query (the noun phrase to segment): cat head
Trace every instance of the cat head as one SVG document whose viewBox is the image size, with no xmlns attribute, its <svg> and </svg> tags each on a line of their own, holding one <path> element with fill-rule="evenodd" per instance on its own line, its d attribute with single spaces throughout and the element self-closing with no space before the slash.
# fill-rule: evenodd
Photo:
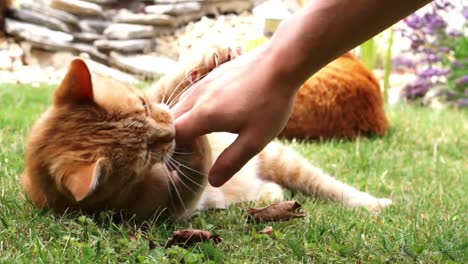
<svg viewBox="0 0 468 264">
<path fill-rule="evenodd" d="M 75 59 L 71 64 L 65 77 L 54 93 L 52 105 L 33 127 L 27 149 L 26 173 L 40 175 L 43 182 L 35 183 L 54 185 L 58 192 L 77 202 L 84 199 L 99 200 L 124 190 L 144 177 L 144 172 L 157 163 L 162 163 L 173 152 L 175 131 L 172 116 L 167 106 L 149 101 L 143 92 L 108 78 L 98 77 L 92 78 L 87 66 L 82 60 Z"/>
</svg>

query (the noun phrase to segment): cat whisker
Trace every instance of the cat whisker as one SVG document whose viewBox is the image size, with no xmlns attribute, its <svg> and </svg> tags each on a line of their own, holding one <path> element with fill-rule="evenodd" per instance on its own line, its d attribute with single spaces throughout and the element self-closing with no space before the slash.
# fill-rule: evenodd
<svg viewBox="0 0 468 264">
<path fill-rule="evenodd" d="M 196 182 L 189 176 L 182 172 L 183 171 L 179 168 L 180 166 L 178 165 L 173 163 L 173 161 L 169 161 L 169 162 L 173 168 L 188 180 L 194 184 L 201 188 L 202 188 L 204 187 L 200 184 Z"/>
<path fill-rule="evenodd" d="M 185 212 L 186 210 L 186 208 L 182 198 L 181 197 L 181 196 L 178 190 L 177 191 L 177 187 L 172 178 L 172 176 L 171 176 L 169 171 L 167 169 L 166 172 L 167 176 L 171 183 L 175 192 L 176 192 L 178 198 Z"/>
<path fill-rule="evenodd" d="M 167 186 L 169 196 L 170 206 L 175 210 L 176 207 L 175 206 L 173 197 L 170 185 L 168 183 Z M 169 171 L 167 170 L 165 171 L 166 177 L 170 177 Z"/>
<path fill-rule="evenodd" d="M 210 73 L 206 73 L 206 74 L 201 75 L 198 79 L 192 82 L 184 89 L 170 102 L 169 101 L 168 107 L 171 108 L 181 99 L 190 94 L 192 85 L 208 75 Z"/>
<path fill-rule="evenodd" d="M 208 175 L 196 170 L 185 165 L 178 161 L 173 158 L 171 158 L 172 161 L 176 163 L 176 164 L 181 166 L 185 168 L 194 172 L 203 176 L 208 176 Z"/>
<path fill-rule="evenodd" d="M 185 155 L 189 155 L 195 153 L 193 152 L 183 152 L 173 151 L 174 154 Z"/>
<path fill-rule="evenodd" d="M 197 82 L 201 79 L 205 77 L 209 72 L 199 76 L 196 80 L 190 81 L 190 82 L 185 88 L 181 90 L 175 98 L 171 100 L 172 96 L 172 93 L 171 96 L 167 101 L 168 106 L 171 107 L 171 104 L 172 106 L 175 101 L 176 103 L 178 99 L 181 98 L 181 94 L 182 95 L 191 88 L 193 84 Z M 188 79 L 187 78 L 191 77 L 191 73 L 194 71 L 191 71 L 178 86 L 181 84 L 186 83 L 184 82 Z M 179 89 L 177 88 L 175 89 L 174 89 L 173 93 Z"/>
<path fill-rule="evenodd" d="M 201 69 L 209 67 L 205 65 L 202 66 L 198 67 L 189 71 L 186 75 L 172 91 L 168 99 L 166 100 L 168 101 L 164 100 L 162 101 L 166 104 L 171 101 L 171 99 L 174 94 L 185 81 L 187 81 L 188 78 L 190 78 L 192 73 Z"/>
<path fill-rule="evenodd" d="M 179 179 L 185 188 L 186 188 L 193 193 L 197 193 L 195 191 L 185 184 L 185 183 L 177 173 L 176 175 Z M 183 174 L 177 167 L 173 166 L 175 169 L 177 171 L 183 175 Z M 166 169 L 167 170 L 168 170 L 167 166 Z"/>
</svg>

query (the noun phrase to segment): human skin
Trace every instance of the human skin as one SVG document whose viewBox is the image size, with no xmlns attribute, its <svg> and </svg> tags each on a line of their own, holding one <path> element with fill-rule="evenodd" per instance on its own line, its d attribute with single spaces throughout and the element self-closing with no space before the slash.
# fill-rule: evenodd
<svg viewBox="0 0 468 264">
<path fill-rule="evenodd" d="M 192 140 L 197 137 L 208 133 L 224 131 L 238 134 L 237 140 L 222 152 L 209 172 L 209 181 L 211 185 L 217 187 L 222 185 L 227 181 L 254 156 L 279 134 L 286 124 L 290 115 L 297 90 L 310 76 L 331 61 L 431 1 L 421 0 L 311 0 L 307 6 L 290 18 L 282 22 L 270 41 L 265 45 L 217 68 L 191 88 L 173 108 L 177 140 L 181 142 Z"/>
</svg>

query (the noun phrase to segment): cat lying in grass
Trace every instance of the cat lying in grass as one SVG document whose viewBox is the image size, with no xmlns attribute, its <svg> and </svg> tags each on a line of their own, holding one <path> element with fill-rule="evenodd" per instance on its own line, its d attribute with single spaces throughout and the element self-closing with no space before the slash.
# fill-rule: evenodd
<svg viewBox="0 0 468 264">
<path fill-rule="evenodd" d="M 224 133 L 215 133 L 200 137 L 188 143 L 182 144 L 174 141 L 175 130 L 170 109 L 193 82 L 197 81 L 219 65 L 239 55 L 239 51 L 227 48 L 215 48 L 204 55 L 185 70 L 163 79 L 150 89 L 142 91 L 107 77 L 91 75 L 84 61 L 78 59 L 74 60 L 62 82 L 55 91 L 52 105 L 36 122 L 32 128 L 26 151 L 26 165 L 22 181 L 24 187 L 33 203 L 42 208 L 52 208 L 60 212 L 70 208 L 92 213 L 110 209 L 123 210 L 141 219 L 146 219 L 158 212 L 174 218 L 190 216 L 195 210 L 213 207 L 223 208 L 228 205 L 245 201 L 273 201 L 283 199 L 283 187 L 340 203 L 347 207 L 362 207 L 372 210 L 380 210 L 392 203 L 390 199 L 380 199 L 352 187 L 334 178 L 313 165 L 293 150 L 276 142 L 271 143 L 228 182 L 220 188 L 214 188 L 207 184 L 207 174 L 216 156 L 235 139 L 235 135 Z"/>
</svg>

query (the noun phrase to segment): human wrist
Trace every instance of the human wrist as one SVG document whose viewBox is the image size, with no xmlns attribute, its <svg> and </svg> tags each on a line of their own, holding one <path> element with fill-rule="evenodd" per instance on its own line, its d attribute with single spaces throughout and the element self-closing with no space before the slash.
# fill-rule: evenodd
<svg viewBox="0 0 468 264">
<path fill-rule="evenodd" d="M 257 67 L 261 69 L 263 77 L 271 85 L 268 85 L 268 89 L 274 89 L 275 93 L 279 92 L 277 87 L 281 87 L 281 94 L 295 94 L 303 82 L 299 80 L 298 76 L 290 73 L 293 72 L 292 68 L 287 68 L 283 65 L 285 60 L 284 56 L 279 52 L 278 48 L 274 46 L 275 44 L 270 41 L 256 50 L 255 50 L 253 55 L 254 57 L 254 63 Z"/>
<path fill-rule="evenodd" d="M 321 60 L 320 54 L 310 54 L 321 44 L 317 41 L 305 43 L 302 35 L 306 33 L 304 27 L 302 14 L 299 14 L 283 21 L 279 26 L 271 39 L 267 44 L 265 50 L 266 55 L 264 56 L 271 60 L 271 67 L 281 82 L 288 83 L 296 87 L 300 87 L 309 77 L 321 68 L 320 60 Z"/>
</svg>

